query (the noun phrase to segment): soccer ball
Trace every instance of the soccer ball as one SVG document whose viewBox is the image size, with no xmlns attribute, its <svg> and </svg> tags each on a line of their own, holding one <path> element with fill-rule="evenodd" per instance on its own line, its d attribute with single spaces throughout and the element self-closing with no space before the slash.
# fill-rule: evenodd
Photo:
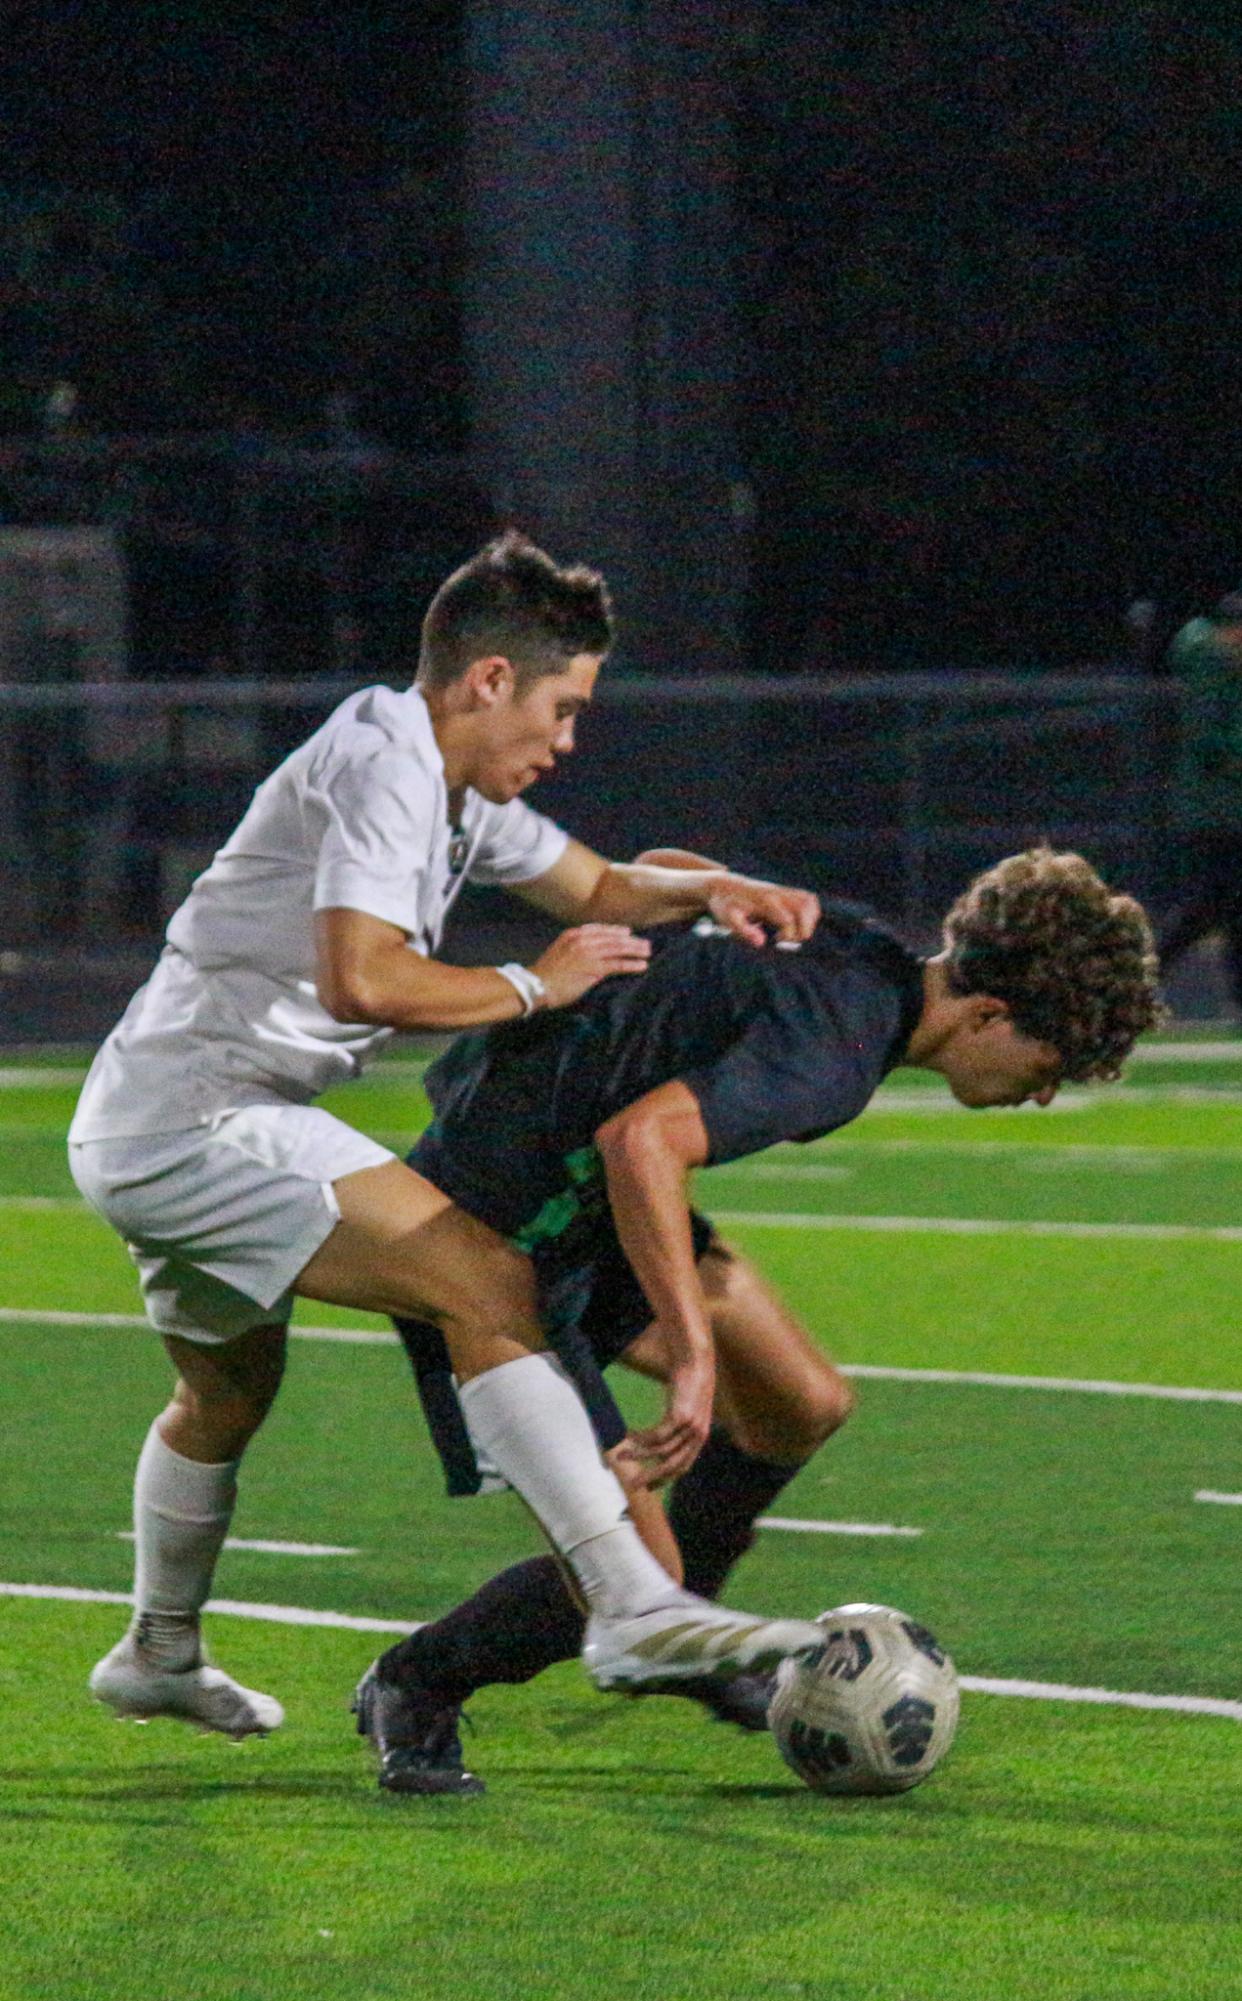
<svg viewBox="0 0 1242 2001">
<path fill-rule="evenodd" d="M 809 1663 L 782 1662 L 768 1714 L 771 1731 L 784 1760 L 812 1790 L 834 1794 L 886 1794 L 908 1790 L 929 1775 L 953 1742 L 959 1711 L 958 1679 L 952 1661 L 928 1629 L 894 1608 L 870 1604 L 848 1604 L 825 1611 L 817 1621 L 825 1630 L 824 1652 Z"/>
</svg>

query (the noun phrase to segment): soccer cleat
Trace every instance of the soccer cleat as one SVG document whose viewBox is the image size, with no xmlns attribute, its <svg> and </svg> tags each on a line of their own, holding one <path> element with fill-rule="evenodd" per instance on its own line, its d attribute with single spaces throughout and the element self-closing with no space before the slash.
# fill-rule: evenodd
<svg viewBox="0 0 1242 2001">
<path fill-rule="evenodd" d="M 775 1668 L 785 1658 L 806 1659 L 823 1652 L 824 1630 L 811 1621 L 761 1619 L 727 1610 L 684 1592 L 649 1611 L 612 1620 L 593 1613 L 587 1623 L 583 1660 L 594 1683 L 603 1690 L 634 1694 L 662 1683 L 686 1683 L 706 1678 L 724 1680 L 745 1673 L 762 1673 Z"/>
<path fill-rule="evenodd" d="M 466 1796 L 482 1794 L 486 1789 L 483 1781 L 464 1769 L 458 1726 L 463 1706 L 422 1688 L 411 1689 L 380 1681 L 374 1662 L 357 1686 L 351 1706 L 356 1717 L 358 1733 L 369 1738 L 379 1758 L 379 1787 L 402 1794 Z"/>
<path fill-rule="evenodd" d="M 89 1679 L 90 1692 L 122 1719 L 146 1721 L 162 1715 L 198 1724 L 203 1731 L 217 1731 L 236 1741 L 250 1735 L 263 1736 L 279 1727 L 285 1718 L 282 1706 L 274 1697 L 243 1687 L 220 1669 L 204 1662 L 176 1670 L 161 1666 L 146 1654 L 132 1630 L 94 1668 Z"/>
<path fill-rule="evenodd" d="M 775 1689 L 775 1676 L 771 1674 L 739 1673 L 731 1679 L 721 1680 L 706 1676 L 686 1680 L 649 1683 L 633 1691 L 638 1696 L 664 1695 L 686 1698 L 699 1702 L 716 1720 L 732 1724 L 747 1732 L 763 1732 L 769 1730 L 768 1707 Z"/>
</svg>

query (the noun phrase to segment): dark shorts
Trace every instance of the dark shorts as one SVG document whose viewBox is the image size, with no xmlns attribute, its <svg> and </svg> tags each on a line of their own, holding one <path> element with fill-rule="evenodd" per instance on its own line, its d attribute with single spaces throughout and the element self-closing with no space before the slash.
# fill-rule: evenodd
<svg viewBox="0 0 1242 2001">
<path fill-rule="evenodd" d="M 540 1312 L 549 1345 L 580 1392 L 603 1452 L 622 1442 L 628 1427 L 602 1374 L 653 1321 L 651 1308 L 608 1219 L 596 1227 L 590 1253 L 567 1265 L 552 1255 L 533 1252 Z M 398 1320 L 395 1324 L 412 1365 L 432 1440 L 443 1464 L 449 1495 L 476 1494 L 484 1484 L 465 1425 L 445 1344 L 438 1330 L 428 1322 Z M 490 1222 L 484 1207 L 454 1175 L 451 1150 L 438 1142 L 414 1147 L 409 1163 L 470 1212 Z M 711 1223 L 692 1211 L 692 1232 L 696 1260 L 717 1240 Z"/>
</svg>

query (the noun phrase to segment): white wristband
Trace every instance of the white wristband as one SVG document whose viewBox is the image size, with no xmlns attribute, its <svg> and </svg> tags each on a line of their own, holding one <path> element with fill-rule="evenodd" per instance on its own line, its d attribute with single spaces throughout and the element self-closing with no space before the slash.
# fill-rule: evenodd
<svg viewBox="0 0 1242 2001">
<path fill-rule="evenodd" d="M 547 996 L 544 981 L 530 968 L 518 963 L 507 963 L 494 969 L 512 985 L 521 999 L 523 1015 L 528 1017 Z"/>
</svg>

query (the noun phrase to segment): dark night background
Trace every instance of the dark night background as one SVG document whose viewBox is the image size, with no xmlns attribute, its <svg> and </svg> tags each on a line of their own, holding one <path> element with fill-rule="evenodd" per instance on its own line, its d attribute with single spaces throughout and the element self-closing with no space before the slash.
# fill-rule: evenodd
<svg viewBox="0 0 1242 2001">
<path fill-rule="evenodd" d="M 1142 0 L 920 5 L 773 0 L 737 8 L 728 50 L 742 284 L 738 433 L 756 507 L 748 639 L 752 664 L 777 669 L 1076 664 L 1125 658 L 1127 601 L 1154 596 L 1166 626 L 1242 578 L 1238 452 L 1242 24 Z M 293 4 L 236 15 L 186 6 L 63 5 L 6 9 L 0 202 L 0 432 L 37 432 L 51 382 L 76 384 L 78 428 L 88 433 L 260 431 L 307 443 L 323 438 L 329 397 L 363 435 L 408 451 L 456 451 L 469 437 L 460 327 L 463 24 L 452 0 L 345 11 Z"/>
</svg>

